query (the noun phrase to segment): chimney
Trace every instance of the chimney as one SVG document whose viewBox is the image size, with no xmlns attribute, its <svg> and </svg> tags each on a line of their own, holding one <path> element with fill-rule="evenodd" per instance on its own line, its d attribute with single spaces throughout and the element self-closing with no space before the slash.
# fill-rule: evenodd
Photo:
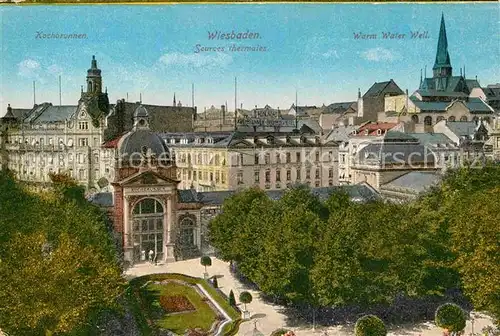
<svg viewBox="0 0 500 336">
<path fill-rule="evenodd" d="M 221 105 L 222 117 L 222 124 L 225 124 L 226 116 L 226 109 L 225 105 Z"/>
<path fill-rule="evenodd" d="M 7 109 L 7 114 L 12 113 L 12 109 L 9 103 Z"/>
</svg>

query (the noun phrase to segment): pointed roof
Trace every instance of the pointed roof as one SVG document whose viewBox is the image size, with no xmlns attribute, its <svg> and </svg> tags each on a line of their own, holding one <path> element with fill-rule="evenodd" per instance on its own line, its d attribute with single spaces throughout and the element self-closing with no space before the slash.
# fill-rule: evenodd
<svg viewBox="0 0 500 336">
<path fill-rule="evenodd" d="M 450 57 L 448 51 L 448 46 L 446 30 L 444 18 L 444 14 L 442 14 L 440 29 L 437 50 L 435 63 L 433 69 L 436 69 L 440 67 L 451 67 Z"/>
<path fill-rule="evenodd" d="M 97 66 L 97 62 L 95 58 L 95 55 L 92 56 L 91 66 L 88 70 L 88 77 L 96 76 L 100 76 L 101 75 L 101 71 Z"/>
</svg>

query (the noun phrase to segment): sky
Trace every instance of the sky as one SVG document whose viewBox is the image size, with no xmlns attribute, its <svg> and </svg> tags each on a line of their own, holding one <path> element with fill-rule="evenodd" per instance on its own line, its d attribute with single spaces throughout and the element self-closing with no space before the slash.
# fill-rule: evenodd
<svg viewBox="0 0 500 336">
<path fill-rule="evenodd" d="M 237 77 L 237 105 L 249 109 L 267 104 L 275 108 L 288 109 L 297 100 L 299 105 L 318 105 L 357 100 L 358 87 L 364 94 L 373 83 L 394 79 L 399 86 L 412 92 L 418 88 L 421 70 L 427 66 L 427 75 L 431 76 L 436 50 L 441 14 L 445 17 L 450 57 L 455 75 L 465 65 L 467 78 L 478 78 L 482 86 L 500 82 L 500 7 L 499 3 L 411 4 L 283 4 L 222 4 L 112 5 L 75 6 L 71 5 L 23 6 L 0 6 L 0 46 L 2 50 L 0 64 L 0 115 L 4 114 L 8 104 L 20 108 L 31 108 L 33 104 L 33 81 L 36 81 L 36 103 L 47 102 L 59 105 L 59 75 L 61 79 L 62 105 L 76 105 L 93 55 L 95 55 L 111 102 L 128 97 L 129 102 L 139 101 L 140 94 L 144 104 L 171 105 L 174 93 L 184 106 L 192 106 L 192 83 L 195 87 L 195 105 L 200 113 L 206 108 L 227 103 L 230 111 L 235 110 L 235 77 Z M 255 34 L 253 39 L 209 39 L 209 32 L 231 33 L 248 33 Z M 43 38 L 52 34 L 81 34 L 86 38 Z M 382 31 L 405 36 L 399 39 L 383 39 Z M 253 48 L 258 51 L 233 51 L 231 45 Z M 411 38 L 411 32 L 427 32 L 427 38 Z M 355 34 L 376 35 L 377 39 L 356 39 Z M 216 52 L 203 49 L 208 47 L 219 48 Z"/>
</svg>

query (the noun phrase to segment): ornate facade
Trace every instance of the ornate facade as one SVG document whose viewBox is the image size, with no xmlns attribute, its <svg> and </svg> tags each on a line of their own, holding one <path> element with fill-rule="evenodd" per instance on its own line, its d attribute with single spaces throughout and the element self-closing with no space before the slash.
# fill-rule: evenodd
<svg viewBox="0 0 500 336">
<path fill-rule="evenodd" d="M 0 160 L 2 169 L 9 169 L 15 172 L 20 180 L 37 184 L 50 183 L 49 173 L 67 173 L 89 189 L 103 190 L 114 177 L 112 167 L 113 151 L 106 147 L 101 147 L 103 143 L 131 129 L 133 125 L 133 113 L 139 104 L 120 100 L 115 104 L 109 104 L 107 89 L 103 92 L 103 80 L 101 71 L 98 67 L 97 61 L 93 55 L 86 77 L 86 91 L 82 85 L 80 98 L 77 105 L 54 105 L 50 103 L 37 104 L 31 109 L 20 109 L 8 107 L 6 115 L 0 119 Z M 163 132 L 169 131 L 184 132 L 192 130 L 192 124 L 196 117 L 196 108 L 177 106 L 160 106 L 146 105 L 151 116 L 151 127 L 154 131 Z"/>
</svg>

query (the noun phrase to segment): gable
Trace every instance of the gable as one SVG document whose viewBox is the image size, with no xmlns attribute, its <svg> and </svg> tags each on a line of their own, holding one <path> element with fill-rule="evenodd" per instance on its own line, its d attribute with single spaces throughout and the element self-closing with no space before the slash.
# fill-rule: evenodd
<svg viewBox="0 0 500 336">
<path fill-rule="evenodd" d="M 128 186 L 134 186 L 155 185 L 177 185 L 178 181 L 162 176 L 156 172 L 150 171 L 143 171 L 145 172 L 140 172 L 120 182 L 120 184 Z"/>
</svg>

